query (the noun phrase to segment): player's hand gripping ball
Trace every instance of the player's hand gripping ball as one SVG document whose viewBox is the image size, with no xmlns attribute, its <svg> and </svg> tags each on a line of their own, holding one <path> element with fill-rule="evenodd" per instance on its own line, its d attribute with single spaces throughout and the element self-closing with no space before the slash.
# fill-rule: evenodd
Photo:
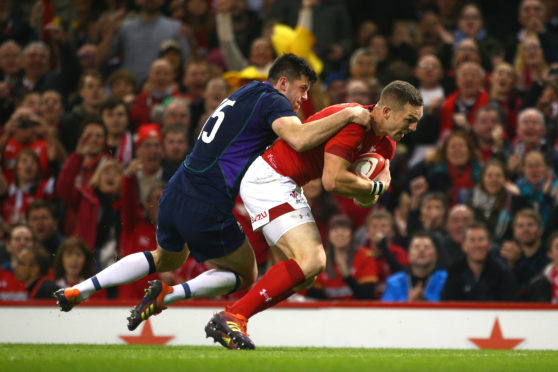
<svg viewBox="0 0 558 372">
<path fill-rule="evenodd" d="M 352 171 L 357 174 L 362 174 L 367 177 L 371 180 L 374 180 L 378 175 L 385 167 L 385 158 L 381 155 L 377 153 L 365 153 L 360 156 L 351 166 Z"/>
</svg>

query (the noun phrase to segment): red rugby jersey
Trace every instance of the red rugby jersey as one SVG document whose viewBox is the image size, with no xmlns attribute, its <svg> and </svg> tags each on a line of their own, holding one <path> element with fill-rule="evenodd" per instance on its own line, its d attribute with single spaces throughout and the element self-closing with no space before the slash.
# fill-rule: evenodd
<svg viewBox="0 0 558 372">
<path fill-rule="evenodd" d="M 352 163 L 363 153 L 374 152 L 381 154 L 385 158 L 391 160 L 395 153 L 395 141 L 387 136 L 377 137 L 372 130 L 365 132 L 362 126 L 355 124 L 349 124 L 324 143 L 308 151 L 298 152 L 293 149 L 282 139 L 277 140 L 271 147 L 266 150 L 262 156 L 265 161 L 279 173 L 292 179 L 301 186 L 312 180 L 322 176 L 324 164 L 324 153 L 327 152 L 343 158 Z M 347 107 L 362 106 L 356 103 L 348 103 L 329 106 L 308 118 L 305 123 L 323 118 L 333 114 Z"/>
</svg>

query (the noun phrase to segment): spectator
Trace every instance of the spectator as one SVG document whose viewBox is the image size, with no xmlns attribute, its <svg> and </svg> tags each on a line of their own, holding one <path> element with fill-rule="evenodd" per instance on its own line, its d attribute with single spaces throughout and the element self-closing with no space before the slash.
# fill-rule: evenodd
<svg viewBox="0 0 558 372">
<path fill-rule="evenodd" d="M 51 260 L 45 249 L 40 247 L 27 247 L 22 249 L 15 259 L 14 274 L 16 279 L 21 282 L 25 283 L 28 293 L 28 299 L 48 299 L 52 298 L 52 293 L 61 288 L 52 281 L 52 277 L 49 271 L 51 267 Z"/>
<path fill-rule="evenodd" d="M 491 77 L 490 94 L 490 99 L 498 103 L 504 112 L 505 120 L 505 134 L 508 139 L 512 139 L 515 137 L 517 130 L 517 118 L 522 102 L 515 87 L 515 83 L 516 79 L 513 67 L 509 64 L 505 62 L 501 62 L 494 67 Z"/>
<path fill-rule="evenodd" d="M 352 53 L 349 64 L 350 79 L 361 80 L 370 87 L 378 87 L 380 84 L 376 77 L 376 58 L 374 52 L 369 48 L 359 48 Z"/>
<path fill-rule="evenodd" d="M 445 226 L 447 233 L 443 238 L 441 242 L 438 246 L 438 262 L 439 266 L 446 269 L 450 267 L 456 262 L 460 260 L 463 256 L 462 248 L 464 232 L 465 228 L 470 224 L 474 222 L 474 213 L 468 205 L 464 204 L 455 204 L 449 211 Z"/>
<path fill-rule="evenodd" d="M 437 148 L 434 158 L 434 163 L 427 175 L 429 189 L 433 191 L 439 191 L 445 194 L 449 206 L 465 201 L 466 196 L 473 187 L 479 178 L 481 167 L 477 151 L 473 142 L 465 132 L 461 131 L 455 131 L 448 135 L 444 140 L 441 147 Z"/>
<path fill-rule="evenodd" d="M 84 125 L 82 134 L 81 134 L 75 151 L 69 156 L 62 169 L 58 177 L 56 185 L 56 192 L 59 199 L 66 204 L 65 215 L 64 234 L 68 236 L 74 232 L 77 219 L 74 214 L 76 205 L 70 206 L 70 199 L 71 191 L 75 188 L 80 188 L 87 185 L 99 165 L 109 157 L 105 150 L 107 134 L 106 129 L 99 120 L 92 118 L 92 120 Z"/>
<path fill-rule="evenodd" d="M 424 113 L 421 119 L 421 124 L 417 126 L 417 132 L 411 136 L 405 138 L 404 142 L 408 144 L 414 152 L 409 164 L 413 165 L 424 159 L 426 150 L 437 142 L 439 130 L 439 119 L 441 106 L 445 99 L 445 92 L 441 82 L 443 75 L 442 67 L 439 59 L 435 56 L 431 54 L 427 54 L 419 58 L 414 73 L 418 82 L 417 86 L 423 98 L 424 106 Z"/>
<path fill-rule="evenodd" d="M 370 89 L 368 85 L 361 80 L 350 80 L 347 85 L 347 89 L 346 102 L 356 102 L 362 105 L 366 106 L 372 104 L 372 99 Z"/>
<path fill-rule="evenodd" d="M 327 259 L 326 268 L 317 278 L 315 283 L 307 291 L 307 296 L 322 299 L 372 299 L 374 295 L 374 288 L 378 278 L 376 263 L 373 253 L 366 247 L 359 247 L 354 244 L 352 222 L 348 217 L 341 215 L 332 216 L 329 224 L 328 241 L 326 252 Z"/>
<path fill-rule="evenodd" d="M 375 289 L 374 298 L 379 299 L 385 290 L 386 280 L 390 275 L 401 270 L 409 265 L 408 257 L 406 250 L 402 247 L 392 243 L 395 237 L 394 222 L 391 213 L 385 210 L 374 210 L 369 215 L 366 221 L 366 231 L 369 241 L 368 245 L 371 250 L 376 260 L 378 279 Z"/>
<path fill-rule="evenodd" d="M 171 67 L 173 79 L 174 83 L 182 80 L 183 65 L 181 45 L 173 39 L 169 39 L 164 41 L 160 46 L 159 51 L 159 59 L 166 60 Z"/>
<path fill-rule="evenodd" d="M 505 265 L 489 253 L 491 241 L 490 233 L 483 223 L 475 222 L 465 228 L 463 246 L 464 257 L 448 269 L 448 276 L 442 294 L 442 300 L 449 301 L 515 301 L 518 297 L 517 285 L 513 273 Z"/>
<path fill-rule="evenodd" d="M 446 70 L 446 74 L 443 80 L 443 84 L 446 92 L 454 92 L 456 88 L 456 75 L 460 65 L 466 62 L 473 62 L 481 66 L 482 59 L 476 41 L 469 38 L 465 38 L 460 41 L 444 55 L 445 54 L 439 55 Z M 486 84 L 487 82 L 485 78 L 481 78 L 482 82 Z"/>
<path fill-rule="evenodd" d="M 138 131 L 138 136 L 135 143 L 137 156 L 141 163 L 137 173 L 139 189 L 139 198 L 142 203 L 146 202 L 149 191 L 156 185 L 160 184 L 163 179 L 163 168 L 161 164 L 163 156 L 163 141 L 160 130 L 158 125 L 154 124 L 143 124 Z"/>
<path fill-rule="evenodd" d="M 204 106 L 205 112 L 201 116 L 197 124 L 197 128 L 189 139 L 189 142 L 192 146 L 194 142 L 206 121 L 213 113 L 225 98 L 226 98 L 230 88 L 226 80 L 220 77 L 215 77 L 208 80 L 204 92 Z"/>
<path fill-rule="evenodd" d="M 516 179 L 522 171 L 521 166 L 526 154 L 530 151 L 534 150 L 538 150 L 542 152 L 553 170 L 558 170 L 558 154 L 546 140 L 547 131 L 545 125 L 544 116 L 537 108 L 526 108 L 519 113 L 518 120 L 518 129 L 516 138 L 513 139 L 511 153 L 508 154 L 507 167 L 513 179 Z"/>
<path fill-rule="evenodd" d="M 40 99 L 40 115 L 44 118 L 48 125 L 49 130 L 50 130 L 56 139 L 58 136 L 58 132 L 59 128 L 64 112 L 64 108 L 62 98 L 59 92 L 52 90 L 48 90 L 43 92 Z"/>
<path fill-rule="evenodd" d="M 488 34 L 487 33 L 484 27 L 483 16 L 478 6 L 469 2 L 463 6 L 460 13 L 457 25 L 457 29 L 454 34 L 455 41 L 454 43 L 455 47 L 462 39 L 468 38 L 475 40 L 478 46 L 482 60 L 482 64 L 485 68 L 490 70 L 492 69 L 491 60 L 502 48 L 499 42 Z"/>
<path fill-rule="evenodd" d="M 192 132 L 194 130 L 201 116 L 205 110 L 204 105 L 204 93 L 207 82 L 209 78 L 209 68 L 208 63 L 203 60 L 192 59 L 184 66 L 184 76 L 182 82 L 185 88 L 186 96 L 190 103 L 191 123 L 194 123 L 191 128 Z"/>
<path fill-rule="evenodd" d="M 13 262 L 22 250 L 23 248 L 32 247 L 35 243 L 35 238 L 31 230 L 28 225 L 20 223 L 13 226 L 9 227 L 8 240 L 4 248 L 5 253 L 1 256 L 4 256 L 4 260 L 0 264 L 1 269 L 13 272 Z"/>
<path fill-rule="evenodd" d="M 526 208 L 519 211 L 515 216 L 513 222 L 513 237 L 517 243 L 519 250 L 519 254 L 513 254 L 513 251 L 501 251 L 501 254 L 508 264 L 512 269 L 519 287 L 521 299 L 526 299 L 528 285 L 536 276 L 540 274 L 550 261 L 541 239 L 543 231 L 541 219 L 537 212 L 530 208 Z"/>
<path fill-rule="evenodd" d="M 77 52 L 78 57 L 80 62 L 81 68 L 83 72 L 91 72 L 99 70 L 99 67 L 97 63 L 97 45 L 92 43 L 86 43 L 79 48 Z"/>
<path fill-rule="evenodd" d="M 442 269 L 437 269 L 437 253 L 435 244 L 431 237 L 427 233 L 416 232 L 410 240 L 409 251 L 409 269 L 396 273 L 387 278 L 386 285 L 386 289 L 382 297 L 382 301 L 427 301 L 436 302 L 440 300 L 442 290 L 444 286 L 447 276 L 447 272 Z"/>
<path fill-rule="evenodd" d="M 54 198 L 54 185 L 55 181 L 53 177 L 43 181 L 41 174 L 39 156 L 31 149 L 24 149 L 18 153 L 16 160 L 14 180 L 9 185 L 6 193 L 4 194 L 5 198 L 2 202 L 2 214 L 4 221 L 11 225 L 25 221 L 25 212 L 28 207 L 33 201 L 42 199 L 49 200 Z"/>
<path fill-rule="evenodd" d="M 190 133 L 191 121 L 191 117 L 190 110 L 189 101 L 184 98 L 180 97 L 174 97 L 169 100 L 164 102 L 162 106 L 162 127 L 174 125 L 180 125 L 186 128 Z"/>
<path fill-rule="evenodd" d="M 37 200 L 32 202 L 26 210 L 26 220 L 33 234 L 36 238 L 38 243 L 48 251 L 51 256 L 55 255 L 64 238 L 58 230 L 58 218 L 57 218 L 54 206 L 50 203 L 43 200 Z"/>
<path fill-rule="evenodd" d="M 477 111 L 474 122 L 472 126 L 472 131 L 473 139 L 480 153 L 482 161 L 486 161 L 494 157 L 499 159 L 505 161 L 504 147 L 507 143 L 505 139 L 506 132 L 503 121 L 503 112 L 500 106 L 493 102 L 487 105 L 482 107 Z"/>
<path fill-rule="evenodd" d="M 236 41 L 236 36 L 234 32 L 234 20 L 232 11 L 234 6 L 234 1 L 226 0 L 219 0 L 217 3 L 217 13 L 216 17 L 217 33 L 219 40 L 219 47 L 227 66 L 228 70 L 240 71 L 250 67 L 265 80 L 270 67 L 275 57 L 271 43 L 268 37 L 259 37 L 252 40 L 249 47 L 249 52 L 246 59 L 241 47 Z M 232 84 L 234 89 L 236 85 L 240 86 L 240 84 Z"/>
<path fill-rule="evenodd" d="M 506 47 L 506 61 L 512 62 L 517 50 L 519 43 L 524 40 L 527 35 L 536 35 L 540 41 L 544 53 L 544 57 L 547 62 L 553 62 L 558 61 L 558 46 L 554 37 L 544 26 L 545 18 L 545 9 L 541 0 L 522 0 L 519 6 L 518 18 L 521 28 L 516 34 L 509 37 Z"/>
<path fill-rule="evenodd" d="M 110 74 L 107 80 L 108 87 L 110 91 L 110 96 L 123 100 L 126 104 L 127 108 L 131 108 L 131 107 L 135 101 L 136 86 L 135 77 L 132 73 L 124 69 L 120 69 Z"/>
<path fill-rule="evenodd" d="M 478 63 L 472 62 L 464 62 L 457 67 L 456 79 L 457 85 L 457 90 L 446 98 L 442 106 L 440 117 L 440 139 L 444 138 L 454 129 L 470 130 L 470 126 L 474 120 L 476 112 L 479 108 L 487 104 L 489 100 L 488 94 L 483 90 L 482 83 L 484 75 L 484 71 Z"/>
<path fill-rule="evenodd" d="M 535 277 L 531 281 L 528 286 L 526 298 L 529 301 L 558 303 L 558 294 L 556 290 L 556 283 L 558 283 L 558 232 L 555 232 L 549 237 L 548 242 L 547 253 L 551 260 L 551 262 Z"/>
<path fill-rule="evenodd" d="M 323 82 L 324 82 L 326 89 L 326 95 L 329 105 L 338 104 L 346 102 L 346 94 L 347 78 L 344 74 L 338 73 L 334 73 L 336 74 L 331 74 L 326 77 Z"/>
<path fill-rule="evenodd" d="M 115 201 L 119 199 L 123 172 L 122 165 L 115 160 L 107 159 L 98 166 L 88 183 L 77 187 L 73 184 L 71 174 L 60 178 L 57 188 L 60 197 L 65 203 L 68 209 L 72 210 L 76 222 L 71 235 L 79 237 L 85 241 L 87 245 L 94 250 L 97 270 L 101 269 L 114 262 L 117 251 L 117 245 L 120 229 L 119 215 Z"/>
<path fill-rule="evenodd" d="M 542 220 L 542 227 L 546 226 L 549 217 L 553 206 L 557 204 L 558 198 L 558 180 L 555 175 L 549 167 L 549 165 L 542 152 L 535 150 L 526 153 L 523 163 L 523 175 L 517 180 L 516 184 L 520 191 L 520 195 L 539 213 Z"/>
<path fill-rule="evenodd" d="M 128 121 L 127 108 L 125 102 L 120 99 L 115 97 L 110 97 L 100 106 L 100 112 L 102 121 L 107 131 L 107 143 L 106 141 L 107 152 L 124 166 L 127 166 L 133 158 L 133 140 L 131 132 L 128 129 Z"/>
<path fill-rule="evenodd" d="M 103 87 L 103 76 L 98 72 L 86 72 L 80 77 L 78 87 L 78 93 L 83 102 L 72 108 L 71 112 L 67 112 L 63 117 L 58 132 L 59 139 L 68 153 L 73 152 L 76 148 L 80 134 L 85 126 L 87 120 L 100 115 L 99 109 L 105 98 L 105 93 Z"/>
<path fill-rule="evenodd" d="M 170 4 L 171 10 L 171 17 L 180 21 L 187 26 L 187 39 L 191 49 L 198 55 L 205 56 L 216 46 L 215 23 L 214 16 L 212 13 L 211 3 L 200 0 L 189 0 L 184 2 L 175 2 Z"/>
<path fill-rule="evenodd" d="M 22 107 L 17 109 L 5 126 L 3 135 L 0 138 L 0 148 L 2 151 L 2 163 L 3 173 L 8 183 L 12 182 L 14 178 L 15 164 L 18 154 L 24 149 L 30 149 L 34 151 L 39 158 L 40 167 L 43 178 L 47 178 L 51 175 L 50 163 L 55 160 L 56 154 L 56 148 L 58 143 L 49 130 L 46 121 L 40 116 L 27 107 Z"/>
<path fill-rule="evenodd" d="M 520 190 L 506 178 L 505 164 L 497 159 L 491 159 L 485 165 L 481 171 L 479 181 L 476 185 L 467 199 L 467 203 L 474 211 L 476 220 L 484 223 L 492 233 L 494 243 L 500 243 L 506 237 L 510 235 L 510 222 L 515 213 L 523 207 L 528 206 L 528 203 L 519 196 Z"/>
<path fill-rule="evenodd" d="M 518 46 L 514 62 L 514 67 L 517 78 L 516 87 L 521 94 L 525 94 L 530 89 L 531 85 L 534 80 L 541 80 L 548 72 L 548 65 L 544 57 L 540 40 L 535 36 L 527 34 Z"/>
<path fill-rule="evenodd" d="M 163 152 L 162 165 L 163 171 L 162 180 L 166 182 L 170 179 L 176 170 L 183 162 L 189 149 L 187 134 L 187 128 L 178 124 L 165 126 L 162 131 L 163 143 Z"/>
<path fill-rule="evenodd" d="M 122 21 L 124 14 L 116 13 L 111 17 L 107 17 L 104 24 L 100 26 L 103 32 L 102 39 L 98 47 L 98 60 L 102 65 L 112 56 L 120 55 L 123 68 L 133 73 L 140 84 L 147 78 L 151 64 L 158 58 L 160 45 L 166 40 L 173 39 L 179 43 L 183 52 L 183 60 L 187 60 L 190 50 L 187 41 L 183 38 L 184 27 L 178 21 L 167 18 L 161 12 L 164 0 L 134 0 L 139 8 L 138 16 Z"/>
<path fill-rule="evenodd" d="M 375 57 L 375 75 L 380 83 L 383 85 L 387 85 L 393 79 L 393 75 L 389 72 L 389 67 L 392 61 L 392 60 L 389 54 L 389 47 L 387 38 L 381 34 L 375 34 L 370 38 L 369 43 L 369 47 L 372 51 Z"/>
<path fill-rule="evenodd" d="M 171 66 L 165 59 L 158 59 L 153 62 L 150 70 L 146 89 L 136 97 L 136 101 L 130 111 L 130 121 L 132 125 L 132 130 L 135 132 L 140 125 L 152 122 L 151 111 L 155 105 L 160 103 L 167 98 L 178 95 L 179 93 L 173 81 L 173 74 Z"/>
<path fill-rule="evenodd" d="M 120 215 L 120 220 L 122 228 L 119 253 L 121 257 L 142 251 L 156 249 L 157 245 L 155 237 L 156 221 L 158 210 L 158 202 L 162 193 L 163 183 L 156 184 L 149 190 L 146 201 L 143 205 L 139 203 L 138 190 L 138 180 L 137 175 L 142 162 L 135 158 L 126 169 L 122 182 L 122 190 L 121 199 L 122 207 Z M 174 284 L 172 273 L 162 273 L 160 274 L 153 274 L 133 283 L 119 287 L 118 292 L 118 298 L 123 299 L 139 299 L 143 297 L 143 291 L 148 285 L 149 280 L 159 279 L 164 280 L 169 284 Z"/>
<path fill-rule="evenodd" d="M 407 232 L 408 236 L 412 236 L 417 231 L 425 231 L 438 241 L 445 234 L 444 227 L 444 223 L 446 220 L 447 210 L 447 206 L 445 198 L 443 194 L 438 192 L 432 192 L 420 197 L 419 208 L 414 207 L 418 204 L 412 200 L 409 212 L 407 218 Z M 416 198 L 412 194 L 411 199 Z"/>
<path fill-rule="evenodd" d="M 41 41 L 35 41 L 27 45 L 23 50 L 23 66 L 24 74 L 23 78 L 14 90 L 14 95 L 21 96 L 28 91 L 42 92 L 46 90 L 58 90 L 65 99 L 75 90 L 81 70 L 80 64 L 75 51 L 71 44 L 67 41 L 60 27 L 56 26 L 52 30 L 56 32 L 49 32 L 51 40 L 56 43 L 60 64 L 58 68 L 50 69 L 50 60 L 51 52 L 47 45 Z"/>
<path fill-rule="evenodd" d="M 2 123 L 6 122 L 15 109 L 16 102 L 16 98 L 12 93 L 12 91 L 15 86 L 22 78 L 22 53 L 21 48 L 17 43 L 12 40 L 4 41 L 0 46 L 0 121 Z"/>
<path fill-rule="evenodd" d="M 53 274 L 56 285 L 63 288 L 72 286 L 95 274 L 94 267 L 94 259 L 90 249 L 84 241 L 77 237 L 69 237 L 63 241 L 57 250 L 54 260 L 53 269 Z"/>
</svg>

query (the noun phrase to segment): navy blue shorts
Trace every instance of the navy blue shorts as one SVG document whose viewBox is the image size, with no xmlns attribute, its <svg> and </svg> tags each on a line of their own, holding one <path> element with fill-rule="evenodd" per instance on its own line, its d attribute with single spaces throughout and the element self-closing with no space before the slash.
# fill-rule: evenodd
<svg viewBox="0 0 558 372">
<path fill-rule="evenodd" d="M 184 193 L 172 188 L 167 187 L 160 198 L 156 232 L 158 243 L 163 249 L 174 252 L 181 252 L 186 242 L 191 254 L 198 263 L 210 259 L 223 257 L 237 250 L 244 242 L 245 236 L 231 211 L 228 215 L 217 209 L 211 200 L 203 201 L 189 197 Z"/>
</svg>

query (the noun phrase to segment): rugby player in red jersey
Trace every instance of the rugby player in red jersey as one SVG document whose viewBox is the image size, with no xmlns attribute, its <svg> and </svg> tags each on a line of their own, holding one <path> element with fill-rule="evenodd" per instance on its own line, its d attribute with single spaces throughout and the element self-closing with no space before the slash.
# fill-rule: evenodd
<svg viewBox="0 0 558 372">
<path fill-rule="evenodd" d="M 236 349 L 235 340 L 247 338 L 247 333 L 241 334 L 231 323 L 245 325 L 250 316 L 275 305 L 295 292 L 311 284 L 319 273 L 324 270 L 326 258 L 321 239 L 309 206 L 303 195 L 302 186 L 313 179 L 321 177 L 325 189 L 330 192 L 354 198 L 357 204 L 368 206 L 374 204 L 378 198 L 389 186 L 390 181 L 389 162 L 395 154 L 396 141 L 401 140 L 405 134 L 415 130 L 423 112 L 423 102 L 419 92 L 410 84 L 402 81 L 394 81 L 383 89 L 378 104 L 371 107 L 371 129 L 367 131 L 357 124 L 349 124 L 323 144 L 309 151 L 296 152 L 282 140 L 277 141 L 257 159 L 252 164 L 241 181 L 240 194 L 250 215 L 254 231 L 262 229 L 268 243 L 283 260 L 271 267 L 249 292 L 224 311 L 215 315 L 206 326 L 206 333 L 224 346 Z M 357 175 L 350 170 L 350 166 L 362 153 L 379 152 L 386 160 L 386 166 L 378 176 L 376 181 Z M 352 103 L 331 106 L 310 117 L 307 122 L 326 117 L 350 105 L 359 106 Z"/>
</svg>

